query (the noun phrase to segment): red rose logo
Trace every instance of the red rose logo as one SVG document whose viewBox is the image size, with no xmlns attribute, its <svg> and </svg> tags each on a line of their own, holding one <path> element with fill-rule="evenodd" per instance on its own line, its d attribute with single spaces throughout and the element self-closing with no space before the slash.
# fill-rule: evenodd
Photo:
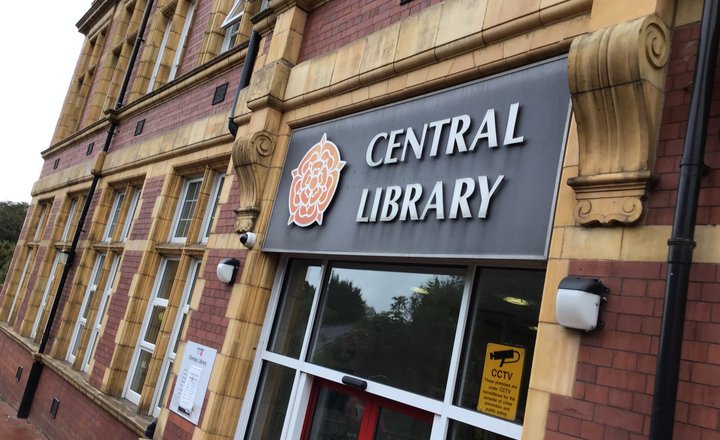
<svg viewBox="0 0 720 440">
<path fill-rule="evenodd" d="M 341 160 L 338 148 L 333 142 L 326 140 L 328 135 L 324 134 L 320 142 L 314 145 L 303 157 L 296 169 L 292 170 L 293 179 L 289 193 L 289 208 L 290 214 L 288 225 L 294 223 L 301 227 L 306 227 L 315 222 L 322 226 L 323 214 L 328 207 L 336 191 L 339 180 L 340 172 L 347 162 Z"/>
</svg>

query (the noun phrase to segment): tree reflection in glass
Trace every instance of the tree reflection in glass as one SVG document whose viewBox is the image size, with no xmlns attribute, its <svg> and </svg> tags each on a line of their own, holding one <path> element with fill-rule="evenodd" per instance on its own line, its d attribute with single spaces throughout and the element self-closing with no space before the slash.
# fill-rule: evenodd
<svg viewBox="0 0 720 440">
<path fill-rule="evenodd" d="M 330 274 L 324 292 L 319 324 L 315 332 L 310 353 L 310 362 L 356 376 L 438 399 L 443 398 L 464 284 L 464 270 L 452 268 L 354 265 L 335 265 Z"/>
</svg>

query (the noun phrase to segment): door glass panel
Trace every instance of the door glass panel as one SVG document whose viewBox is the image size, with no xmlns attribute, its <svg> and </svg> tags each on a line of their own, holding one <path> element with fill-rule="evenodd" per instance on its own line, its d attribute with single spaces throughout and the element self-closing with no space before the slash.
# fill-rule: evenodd
<svg viewBox="0 0 720 440">
<path fill-rule="evenodd" d="M 432 424 L 431 420 L 422 420 L 386 407 L 381 407 L 375 431 L 374 440 L 424 440 L 430 438 L 432 428 Z"/>
<path fill-rule="evenodd" d="M 130 389 L 138 394 L 141 394 L 149 366 L 152 356 L 152 354 L 144 350 L 140 350 L 139 358 L 138 359 L 135 370 L 133 374 L 133 379 L 130 386 Z"/>
<path fill-rule="evenodd" d="M 455 404 L 470 409 L 477 410 L 488 344 L 492 343 L 524 348 L 525 354 L 515 422 L 523 421 L 527 390 L 537 329 L 540 303 L 545 275 L 543 271 L 529 270 L 484 268 L 478 274 L 465 337 L 461 365 L 458 375 Z"/>
<path fill-rule="evenodd" d="M 334 266 L 324 289 L 320 320 L 314 336 L 309 357 L 313 363 L 381 383 L 438 399 L 443 399 L 464 283 L 464 270 L 451 268 L 354 265 L 347 264 Z"/>
<path fill-rule="evenodd" d="M 161 283 L 158 289 L 157 296 L 159 298 L 165 299 L 169 299 L 173 283 L 175 279 L 179 262 L 179 260 L 167 260 L 165 268 L 163 272 L 162 279 Z"/>
<path fill-rule="evenodd" d="M 450 421 L 449 433 L 447 439 L 450 440 L 511 440 L 510 438 L 502 435 L 456 421 Z"/>
<path fill-rule="evenodd" d="M 163 319 L 165 310 L 165 307 L 154 306 L 152 312 L 145 335 L 144 340 L 149 343 L 155 345 Z"/>
<path fill-rule="evenodd" d="M 269 349 L 274 352 L 295 358 L 299 357 L 314 296 L 320 284 L 321 268 L 319 264 L 295 260 L 290 265 L 289 275 L 281 297 L 281 302 L 272 335 Z"/>
<path fill-rule="evenodd" d="M 365 402 L 354 396 L 330 389 L 321 387 L 318 392 L 314 410 L 309 440 L 354 440 L 358 438 L 365 409 Z"/>
<path fill-rule="evenodd" d="M 249 429 L 246 439 L 255 440 L 280 439 L 295 374 L 294 370 L 272 363 L 267 363 L 264 368 L 263 375 L 253 409 L 252 424 Z"/>
</svg>

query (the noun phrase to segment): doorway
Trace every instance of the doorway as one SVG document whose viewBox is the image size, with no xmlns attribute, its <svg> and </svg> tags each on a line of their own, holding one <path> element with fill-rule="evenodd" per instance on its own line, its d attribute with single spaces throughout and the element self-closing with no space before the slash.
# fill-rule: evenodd
<svg viewBox="0 0 720 440">
<path fill-rule="evenodd" d="M 316 380 L 311 395 L 302 438 L 304 440 L 426 440 L 430 438 L 432 427 L 432 414 L 352 388 L 322 380 Z"/>
</svg>

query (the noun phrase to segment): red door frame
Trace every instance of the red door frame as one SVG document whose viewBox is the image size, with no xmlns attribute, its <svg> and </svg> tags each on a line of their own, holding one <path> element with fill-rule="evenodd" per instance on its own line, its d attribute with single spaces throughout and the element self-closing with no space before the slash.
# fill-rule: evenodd
<svg viewBox="0 0 720 440">
<path fill-rule="evenodd" d="M 308 440 L 318 395 L 321 387 L 336 391 L 357 398 L 365 403 L 361 424 L 358 436 L 358 440 L 372 440 L 375 433 L 375 429 L 380 412 L 380 408 L 386 408 L 432 424 L 433 414 L 413 407 L 409 406 L 354 388 L 319 378 L 314 378 L 303 426 L 301 440 Z"/>
</svg>

